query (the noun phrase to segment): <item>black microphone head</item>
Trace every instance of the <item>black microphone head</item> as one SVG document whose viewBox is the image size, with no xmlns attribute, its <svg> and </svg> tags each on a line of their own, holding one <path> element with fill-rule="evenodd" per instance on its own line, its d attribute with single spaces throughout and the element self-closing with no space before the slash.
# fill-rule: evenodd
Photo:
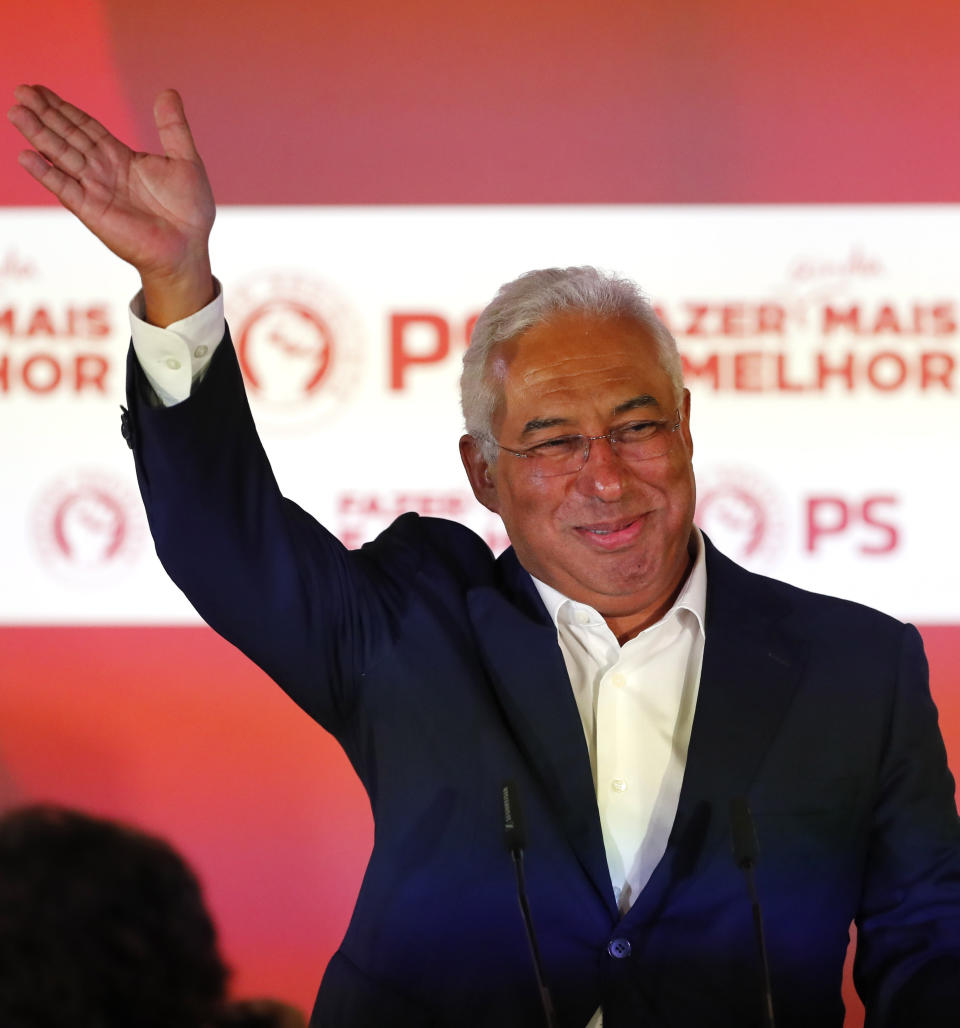
<svg viewBox="0 0 960 1028">
<path fill-rule="evenodd" d="M 733 854 L 738 867 L 745 870 L 754 866 L 758 857 L 759 849 L 752 817 L 746 798 L 740 795 L 731 799 L 730 804 L 730 822 Z"/>
<path fill-rule="evenodd" d="M 515 854 L 522 851 L 526 844 L 525 827 L 517 789 L 513 782 L 509 781 L 503 784 L 501 791 L 503 818 L 504 838 L 508 851 Z"/>
</svg>

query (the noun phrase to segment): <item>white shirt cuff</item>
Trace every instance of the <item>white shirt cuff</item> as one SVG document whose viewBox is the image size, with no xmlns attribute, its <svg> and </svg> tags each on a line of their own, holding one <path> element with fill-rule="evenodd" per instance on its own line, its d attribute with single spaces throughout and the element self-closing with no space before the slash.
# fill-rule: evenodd
<svg viewBox="0 0 960 1028">
<path fill-rule="evenodd" d="M 224 336 L 225 326 L 222 292 L 219 282 L 215 280 L 217 294 L 209 304 L 195 313 L 164 328 L 146 322 L 142 290 L 131 301 L 129 312 L 133 348 L 144 374 L 164 406 L 172 406 L 188 398 L 193 386 L 201 380 L 217 347 Z"/>
</svg>

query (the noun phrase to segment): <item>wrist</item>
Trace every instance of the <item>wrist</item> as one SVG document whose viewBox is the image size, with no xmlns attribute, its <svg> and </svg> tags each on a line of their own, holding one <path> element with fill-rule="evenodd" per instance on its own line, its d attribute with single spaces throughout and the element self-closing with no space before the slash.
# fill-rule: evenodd
<svg viewBox="0 0 960 1028">
<path fill-rule="evenodd" d="M 208 254 L 204 253 L 195 259 L 181 263 L 174 271 L 162 271 L 141 272 L 141 278 L 145 315 L 144 320 L 154 325 L 164 328 L 199 311 L 214 299 L 216 292 Z"/>
</svg>

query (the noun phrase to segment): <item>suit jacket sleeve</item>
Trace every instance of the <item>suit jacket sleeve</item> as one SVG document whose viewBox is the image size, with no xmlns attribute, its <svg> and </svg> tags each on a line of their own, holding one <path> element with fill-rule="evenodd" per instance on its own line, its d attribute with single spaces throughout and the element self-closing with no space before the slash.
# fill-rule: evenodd
<svg viewBox="0 0 960 1028">
<path fill-rule="evenodd" d="M 956 1025 L 960 1019 L 960 836 L 954 796 L 954 787 L 927 682 L 927 667 L 919 634 L 912 626 L 904 626 L 896 689 L 887 713 L 887 740 L 883 750 L 859 911 L 855 981 L 867 1007 L 867 1026 Z"/>
<path fill-rule="evenodd" d="M 311 715 L 337 735 L 355 700 L 349 686 L 390 639 L 403 598 L 395 584 L 413 572 L 417 553 L 399 546 L 385 565 L 349 550 L 301 508 L 283 497 L 257 435 L 228 333 L 214 356 L 207 375 L 187 400 L 168 408 L 150 404 L 150 388 L 131 348 L 128 358 L 128 440 L 134 452 L 138 481 L 158 555 L 166 570 L 208 624 L 240 648 L 284 688 Z M 318 455 L 317 474 L 323 474 L 323 455 Z"/>
</svg>

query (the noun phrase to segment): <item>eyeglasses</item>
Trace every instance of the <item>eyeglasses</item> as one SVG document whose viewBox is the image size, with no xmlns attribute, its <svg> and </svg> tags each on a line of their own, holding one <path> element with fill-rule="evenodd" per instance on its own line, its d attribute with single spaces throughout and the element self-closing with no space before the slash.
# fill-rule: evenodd
<svg viewBox="0 0 960 1028">
<path fill-rule="evenodd" d="M 622 459 L 631 462 L 640 462 L 664 456 L 670 449 L 674 434 L 680 427 L 682 418 L 678 408 L 671 419 L 638 421 L 619 426 L 607 433 L 593 436 L 567 435 L 549 439 L 523 450 L 516 450 L 497 444 L 499 449 L 528 461 L 528 468 L 534 474 L 545 477 L 578 473 L 588 462 L 592 442 L 607 438 L 614 453 Z"/>
</svg>

